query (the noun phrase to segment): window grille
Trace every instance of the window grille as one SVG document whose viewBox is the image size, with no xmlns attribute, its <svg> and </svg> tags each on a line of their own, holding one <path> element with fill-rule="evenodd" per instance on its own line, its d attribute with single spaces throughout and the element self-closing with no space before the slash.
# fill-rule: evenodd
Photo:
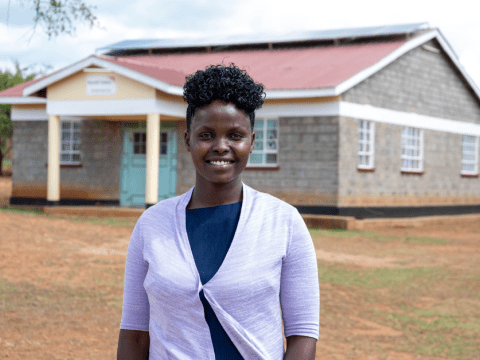
<svg viewBox="0 0 480 360">
<path fill-rule="evenodd" d="M 256 119 L 254 129 L 256 135 L 254 149 L 249 158 L 248 166 L 254 167 L 259 166 L 266 167 L 277 166 L 278 162 L 278 119 Z"/>
<path fill-rule="evenodd" d="M 402 160 L 401 169 L 403 171 L 414 171 L 419 172 L 423 171 L 423 130 L 416 128 L 403 126 L 402 131 L 402 149 L 401 162 Z"/>
<path fill-rule="evenodd" d="M 463 135 L 462 138 L 462 168 L 461 173 L 464 174 L 474 174 L 474 175 L 478 174 L 478 151 L 479 153 L 478 144 L 478 137 Z"/>
<path fill-rule="evenodd" d="M 374 165 L 374 145 L 375 123 L 371 121 L 360 120 L 358 130 L 358 168 L 365 169 L 373 169 Z"/>
<path fill-rule="evenodd" d="M 80 121 L 61 121 L 61 145 L 60 160 L 60 164 L 81 164 L 81 139 L 82 125 Z"/>
</svg>

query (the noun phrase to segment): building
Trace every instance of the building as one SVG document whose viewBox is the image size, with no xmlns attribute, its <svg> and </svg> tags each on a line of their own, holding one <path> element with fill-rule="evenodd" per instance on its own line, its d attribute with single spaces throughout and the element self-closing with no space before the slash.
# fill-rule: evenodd
<svg viewBox="0 0 480 360">
<path fill-rule="evenodd" d="M 103 204 L 143 207 L 185 192 L 194 185 L 194 168 L 183 144 L 186 105 L 182 99 L 182 87 L 186 76 L 211 64 L 232 62 L 248 71 L 255 80 L 265 85 L 267 96 L 264 106 L 257 111 L 255 128 L 257 141 L 243 180 L 248 185 L 283 199 L 305 213 L 352 215 L 358 218 L 470 213 L 480 212 L 479 144 L 480 130 L 480 90 L 461 66 L 456 55 L 440 31 L 424 23 L 301 33 L 280 37 L 195 40 L 163 40 L 125 41 L 100 49 L 97 53 L 49 75 L 0 92 L 0 103 L 12 104 L 13 136 L 13 184 L 11 204 Z"/>
</svg>

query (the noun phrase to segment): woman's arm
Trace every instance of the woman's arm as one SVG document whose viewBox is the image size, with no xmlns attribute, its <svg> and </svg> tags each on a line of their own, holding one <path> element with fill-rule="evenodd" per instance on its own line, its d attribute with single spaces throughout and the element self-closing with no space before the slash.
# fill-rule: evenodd
<svg viewBox="0 0 480 360">
<path fill-rule="evenodd" d="M 285 355 L 283 360 L 314 360 L 316 352 L 316 345 L 317 339 L 309 337 L 303 336 L 294 335 L 287 337 L 287 347 Z"/>
<path fill-rule="evenodd" d="M 120 331 L 117 352 L 117 360 L 133 360 L 144 359 L 148 360 L 149 356 L 149 349 L 150 339 L 148 331 L 132 330 L 121 329 Z"/>
</svg>

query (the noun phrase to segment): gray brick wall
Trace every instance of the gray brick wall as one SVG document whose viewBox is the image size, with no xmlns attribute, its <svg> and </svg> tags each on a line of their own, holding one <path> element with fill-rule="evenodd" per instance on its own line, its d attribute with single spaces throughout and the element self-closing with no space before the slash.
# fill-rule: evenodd
<svg viewBox="0 0 480 360">
<path fill-rule="evenodd" d="M 340 131 L 342 135 L 340 139 L 339 192 L 340 197 L 358 196 L 375 197 L 424 197 L 437 200 L 442 203 L 449 204 L 448 197 L 463 197 L 480 196 L 480 178 L 466 178 L 461 176 L 462 144 L 462 135 L 429 130 L 424 130 L 424 175 L 401 174 L 401 126 L 382 123 L 375 123 L 375 172 L 362 172 L 357 170 L 358 119 L 340 117 Z M 415 199 L 409 202 L 413 205 L 420 205 L 421 199 L 416 203 Z M 465 203 L 469 203 L 467 198 Z"/>
<path fill-rule="evenodd" d="M 279 170 L 246 170 L 243 174 L 243 181 L 248 185 L 258 190 L 269 193 L 295 205 L 335 205 L 338 185 L 338 170 L 337 166 L 338 154 L 338 117 L 285 117 L 279 119 L 279 149 L 278 158 Z"/>
<path fill-rule="evenodd" d="M 119 200 L 120 163 L 121 157 L 121 123 L 117 122 L 90 120 L 84 120 L 82 124 L 82 142 L 81 146 L 82 158 L 82 166 L 78 168 L 61 168 L 60 176 L 61 180 L 61 198 L 69 199 Z M 46 197 L 48 150 L 48 121 L 13 121 L 13 164 L 12 181 L 14 197 Z"/>
<path fill-rule="evenodd" d="M 420 46 L 413 49 L 342 95 L 342 100 L 400 111 L 413 112 L 425 115 L 480 124 L 480 104 L 473 92 L 466 84 L 459 72 L 443 52 L 438 54 L 425 50 Z M 431 40 L 427 45 L 439 48 L 435 40 Z"/>
</svg>

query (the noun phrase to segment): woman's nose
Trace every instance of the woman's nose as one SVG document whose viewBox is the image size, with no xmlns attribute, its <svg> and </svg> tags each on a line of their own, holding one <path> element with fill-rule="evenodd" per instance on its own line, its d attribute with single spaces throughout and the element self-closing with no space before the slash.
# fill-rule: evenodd
<svg viewBox="0 0 480 360">
<path fill-rule="evenodd" d="M 229 146 L 228 139 L 221 137 L 217 137 L 215 140 L 213 148 L 213 152 L 214 151 L 221 153 L 224 153 L 229 151 Z"/>
</svg>

